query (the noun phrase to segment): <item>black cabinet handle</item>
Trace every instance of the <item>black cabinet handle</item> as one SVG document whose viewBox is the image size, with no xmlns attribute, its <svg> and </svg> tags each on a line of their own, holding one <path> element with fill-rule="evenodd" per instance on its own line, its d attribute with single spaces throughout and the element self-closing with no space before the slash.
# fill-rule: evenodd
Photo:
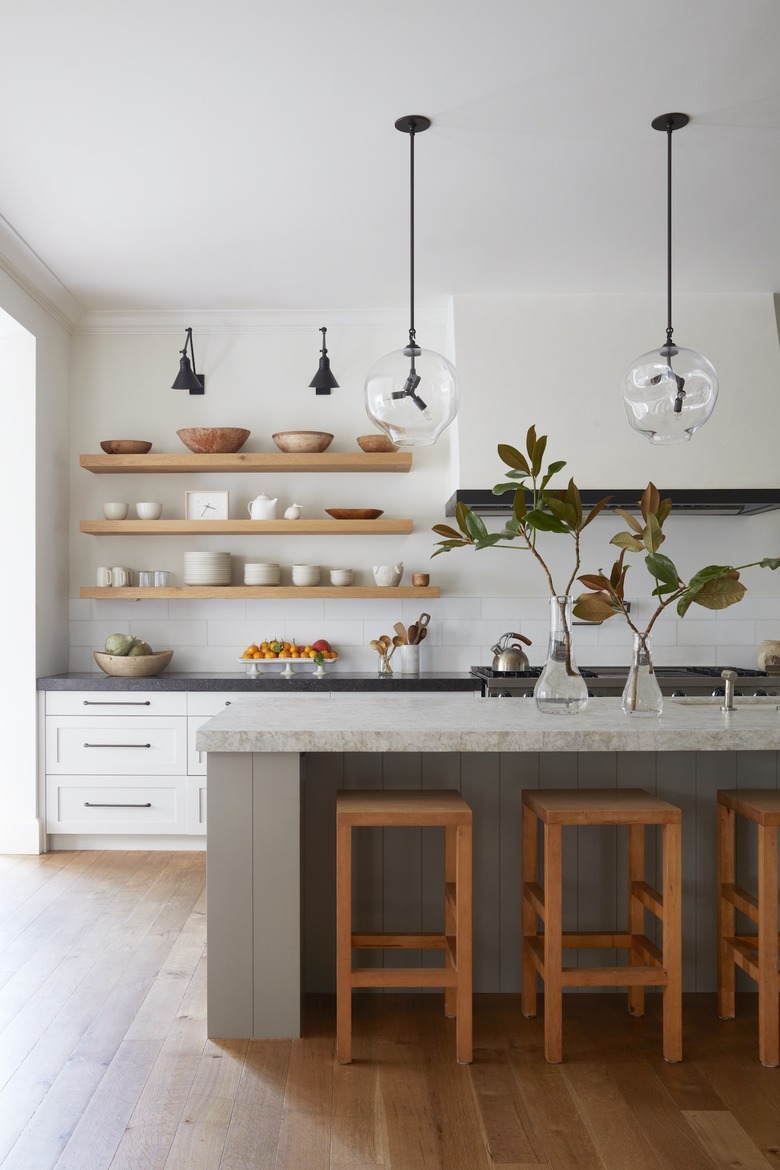
<svg viewBox="0 0 780 1170">
<path fill-rule="evenodd" d="M 84 807 L 106 808 L 148 808 L 152 807 L 151 802 L 139 803 L 96 803 L 85 801 L 84 803 Z"/>
<path fill-rule="evenodd" d="M 112 743 L 98 744 L 84 742 L 83 747 L 88 748 L 152 748 L 150 743 L 141 744 L 140 743 L 110 744 Z"/>
<path fill-rule="evenodd" d="M 113 706 L 122 705 L 140 705 L 147 706 L 151 705 L 151 701 L 97 701 L 83 700 L 83 705 L 109 705 Z"/>
</svg>

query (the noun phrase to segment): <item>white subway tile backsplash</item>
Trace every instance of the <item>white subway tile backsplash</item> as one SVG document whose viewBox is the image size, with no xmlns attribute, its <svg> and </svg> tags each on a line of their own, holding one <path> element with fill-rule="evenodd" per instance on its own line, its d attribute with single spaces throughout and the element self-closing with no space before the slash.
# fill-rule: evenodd
<svg viewBox="0 0 780 1170">
<path fill-rule="evenodd" d="M 172 615 L 178 620 L 192 620 L 203 619 L 210 622 L 219 620 L 230 621 L 239 621 L 246 618 L 246 610 L 247 602 L 242 599 L 238 600 L 228 599 L 213 599 L 209 600 L 197 599 L 189 600 L 177 600 L 171 611 Z"/>
<path fill-rule="evenodd" d="M 92 601 L 93 611 L 93 616 L 96 620 L 105 619 L 127 619 L 132 623 L 149 618 L 162 619 L 167 617 L 169 613 L 169 602 L 165 599 L 145 599 L 136 601 L 130 600 L 96 599 Z"/>
<path fill-rule="evenodd" d="M 87 646 L 93 649 L 102 650 L 106 639 L 111 633 L 120 633 L 129 634 L 131 630 L 130 623 L 126 620 L 121 621 L 116 619 L 109 621 L 70 621 L 69 626 L 69 642 L 72 647 Z"/>
<path fill-rule="evenodd" d="M 263 623 L 272 626 L 281 621 L 294 618 L 309 619 L 313 620 L 324 617 L 324 600 L 319 598 L 303 598 L 299 599 L 267 600 L 256 600 L 250 599 L 246 601 L 246 617 L 251 622 Z"/>
<path fill-rule="evenodd" d="M 172 619 L 164 621 L 137 621 L 133 626 L 133 632 L 146 641 L 155 649 L 170 648 L 176 645 L 206 646 L 208 623 L 204 621 L 177 621 Z"/>
<path fill-rule="evenodd" d="M 88 621 L 92 616 L 92 604 L 90 600 L 86 599 L 69 599 L 69 619 L 72 621 Z"/>
</svg>

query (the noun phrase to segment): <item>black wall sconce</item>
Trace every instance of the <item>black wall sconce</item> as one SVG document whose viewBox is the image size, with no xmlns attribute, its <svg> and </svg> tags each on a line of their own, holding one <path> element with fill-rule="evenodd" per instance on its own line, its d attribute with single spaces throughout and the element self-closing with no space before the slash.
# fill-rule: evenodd
<svg viewBox="0 0 780 1170">
<path fill-rule="evenodd" d="M 192 339 L 192 328 L 188 327 L 186 333 L 185 346 L 180 352 L 180 368 L 172 386 L 173 389 L 187 390 L 190 395 L 201 395 L 205 393 L 205 376 L 197 374 L 196 370 L 193 344 Z M 191 363 L 187 352 L 188 348 L 192 359 Z"/>
<path fill-rule="evenodd" d="M 338 388 L 339 384 L 335 378 L 330 368 L 330 361 L 327 355 L 326 340 L 326 328 L 321 326 L 322 340 L 322 346 L 318 369 L 309 385 L 311 388 L 315 388 L 316 394 L 329 395 L 332 388 Z"/>
</svg>

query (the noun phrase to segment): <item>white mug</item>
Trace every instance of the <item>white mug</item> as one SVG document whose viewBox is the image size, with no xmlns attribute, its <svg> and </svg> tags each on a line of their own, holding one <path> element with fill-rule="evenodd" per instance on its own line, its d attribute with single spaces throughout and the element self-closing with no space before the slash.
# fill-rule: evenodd
<svg viewBox="0 0 780 1170">
<path fill-rule="evenodd" d="M 159 519 L 162 513 L 163 507 L 162 503 L 156 502 L 137 502 L 135 507 L 138 517 L 143 520 L 154 520 Z"/>
<path fill-rule="evenodd" d="M 112 575 L 110 567 L 98 567 L 96 571 L 96 583 L 98 587 L 112 586 Z"/>
<path fill-rule="evenodd" d="M 127 586 L 129 582 L 129 569 L 122 567 L 113 567 L 111 570 L 111 584 L 115 587 L 120 587 Z"/>
<path fill-rule="evenodd" d="M 120 502 L 107 502 L 102 505 L 105 518 L 111 520 L 124 520 L 128 514 L 128 504 Z"/>
</svg>

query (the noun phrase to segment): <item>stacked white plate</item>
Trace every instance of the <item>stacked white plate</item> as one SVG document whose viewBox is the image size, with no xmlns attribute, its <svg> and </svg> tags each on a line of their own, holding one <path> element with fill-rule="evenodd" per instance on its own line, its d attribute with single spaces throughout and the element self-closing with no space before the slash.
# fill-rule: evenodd
<svg viewBox="0 0 780 1170">
<path fill-rule="evenodd" d="M 293 584 L 297 586 L 315 586 L 319 584 L 320 576 L 320 566 L 316 565 L 292 565 L 291 570 Z"/>
<path fill-rule="evenodd" d="M 227 552 L 184 552 L 184 581 L 186 585 L 202 585 L 207 586 L 230 585 L 231 581 L 231 554 Z"/>
<path fill-rule="evenodd" d="M 244 581 L 246 585 L 269 586 L 280 585 L 280 565 L 273 563 L 245 563 L 244 568 Z"/>
</svg>

